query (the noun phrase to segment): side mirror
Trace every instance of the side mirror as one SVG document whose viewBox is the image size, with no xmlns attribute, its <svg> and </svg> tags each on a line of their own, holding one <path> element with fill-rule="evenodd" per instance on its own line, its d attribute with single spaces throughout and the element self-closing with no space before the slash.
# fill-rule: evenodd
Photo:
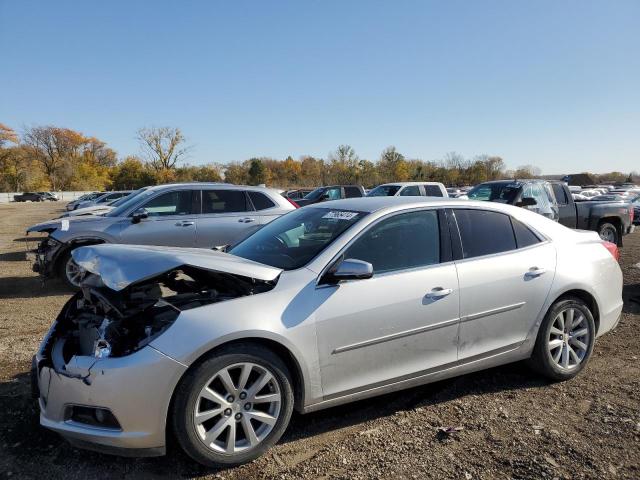
<svg viewBox="0 0 640 480">
<path fill-rule="evenodd" d="M 328 193 L 324 193 L 321 197 L 320 199 L 321 201 L 325 201 L 330 199 L 330 197 Z"/>
<path fill-rule="evenodd" d="M 531 197 L 523 197 L 521 201 L 516 203 L 516 206 L 521 207 L 526 207 L 538 205 L 535 199 Z"/>
<path fill-rule="evenodd" d="M 135 224 L 139 223 L 143 219 L 148 218 L 148 213 L 145 208 L 140 208 L 133 213 L 131 222 Z"/>
<path fill-rule="evenodd" d="M 345 280 L 359 280 L 371 278 L 373 275 L 373 267 L 371 263 L 356 259 L 347 259 L 343 260 L 333 267 L 325 274 L 323 283 L 336 284 Z"/>
</svg>

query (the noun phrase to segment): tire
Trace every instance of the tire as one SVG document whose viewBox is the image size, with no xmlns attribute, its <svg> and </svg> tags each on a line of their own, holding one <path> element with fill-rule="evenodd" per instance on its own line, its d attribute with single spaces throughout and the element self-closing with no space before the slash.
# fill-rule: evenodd
<svg viewBox="0 0 640 480">
<path fill-rule="evenodd" d="M 72 248 L 63 254 L 59 261 L 58 272 L 59 276 L 68 287 L 73 290 L 78 290 L 80 287 L 79 281 L 77 282 L 70 278 L 70 270 L 74 267 L 69 263 L 71 262 L 75 265 L 71 256 Z"/>
<path fill-rule="evenodd" d="M 619 244 L 619 234 L 618 230 L 614 224 L 607 222 L 602 222 L 598 227 L 598 233 L 601 239 L 608 241 L 617 245 Z"/>
<path fill-rule="evenodd" d="M 187 373 L 176 390 L 171 415 L 171 421 L 176 438 L 184 451 L 198 463 L 211 467 L 222 465 L 240 465 L 259 457 L 278 441 L 287 427 L 292 413 L 294 400 L 290 373 L 282 360 L 270 350 L 254 344 L 237 344 L 218 351 Z M 250 370 L 244 388 L 239 389 L 245 369 Z M 233 392 L 221 381 L 227 371 Z M 260 383 L 266 371 L 272 377 L 261 389 Z M 196 419 L 199 412 L 202 420 L 213 414 L 206 421 Z M 252 397 L 263 401 L 251 403 Z M 257 418 L 268 420 L 272 425 L 263 422 Z M 267 398 L 277 399 L 272 402 L 263 400 Z M 253 436 L 247 433 L 249 428 L 253 432 Z M 229 441 L 234 431 L 233 442 Z"/>
<path fill-rule="evenodd" d="M 532 355 L 528 362 L 529 366 L 542 375 L 556 381 L 564 381 L 573 378 L 585 367 L 592 353 L 595 340 L 596 331 L 593 316 L 588 306 L 583 300 L 573 297 L 568 297 L 555 302 L 548 311 L 540 327 Z M 568 324 L 569 318 L 573 318 L 572 326 Z"/>
</svg>

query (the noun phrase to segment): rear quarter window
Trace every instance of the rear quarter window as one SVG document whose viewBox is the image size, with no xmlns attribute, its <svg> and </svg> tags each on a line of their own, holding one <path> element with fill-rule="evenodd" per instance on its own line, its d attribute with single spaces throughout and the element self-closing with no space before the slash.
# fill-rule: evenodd
<svg viewBox="0 0 640 480">
<path fill-rule="evenodd" d="M 264 194 L 259 192 L 248 191 L 248 193 L 255 210 L 259 211 L 275 207 L 275 203 Z"/>
</svg>

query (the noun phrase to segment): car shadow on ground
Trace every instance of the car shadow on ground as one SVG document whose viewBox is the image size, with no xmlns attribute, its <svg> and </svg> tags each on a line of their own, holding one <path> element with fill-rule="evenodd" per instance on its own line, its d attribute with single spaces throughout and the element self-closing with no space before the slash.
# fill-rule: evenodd
<svg viewBox="0 0 640 480">
<path fill-rule="evenodd" d="M 20 261 L 27 261 L 26 258 L 26 252 L 22 251 L 14 251 L 10 252 L 0 253 L 0 262 L 5 261 L 9 262 Z"/>
<path fill-rule="evenodd" d="M 99 476 L 107 470 L 117 476 L 116 471 L 129 472 L 134 470 L 144 475 L 150 475 L 154 478 L 166 477 L 207 475 L 223 471 L 224 467 L 213 469 L 198 465 L 183 453 L 170 435 L 168 441 L 167 456 L 158 458 L 119 458 L 103 454 L 75 449 L 60 437 L 39 426 L 39 412 L 36 400 L 31 398 L 30 377 L 26 371 L 0 383 L 0 423 L 4 428 L 0 435 L 14 474 L 28 474 L 42 464 L 62 465 L 67 469 L 72 468 L 86 478 Z M 472 395 L 489 394 L 495 392 L 544 387 L 549 382 L 531 373 L 521 362 L 466 375 L 325 410 L 305 415 L 294 413 L 287 431 L 279 443 L 284 445 L 303 439 L 320 435 L 420 407 L 427 408 L 431 406 Z M 29 445 L 28 450 L 20 446 Z"/>
<path fill-rule="evenodd" d="M 42 277 L 38 276 L 33 276 L 29 277 L 0 277 L 0 299 L 17 298 L 35 298 L 62 295 L 66 294 L 71 295 L 74 293 L 60 280 L 54 279 L 43 281 Z"/>
<path fill-rule="evenodd" d="M 640 284 L 630 284 L 625 286 L 624 284 L 622 294 L 624 304 L 623 307 L 623 312 L 626 313 L 636 314 L 640 313 Z"/>
</svg>

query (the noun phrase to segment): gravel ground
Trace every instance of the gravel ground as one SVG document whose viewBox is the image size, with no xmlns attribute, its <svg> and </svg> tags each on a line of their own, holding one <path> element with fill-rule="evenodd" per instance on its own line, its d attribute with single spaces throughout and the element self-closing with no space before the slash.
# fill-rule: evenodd
<svg viewBox="0 0 640 480">
<path fill-rule="evenodd" d="M 640 337 L 636 334 L 640 319 L 640 270 L 631 267 L 640 260 L 640 233 L 626 237 L 621 262 L 625 277 L 625 305 L 623 318 L 615 331 L 599 339 L 588 367 L 576 380 L 552 385 L 529 372 L 522 364 L 509 365 L 304 416 L 295 415 L 285 436 L 266 456 L 245 466 L 223 470 L 208 470 L 193 463 L 171 443 L 167 457 L 151 459 L 118 458 L 74 449 L 55 434 L 39 427 L 37 407 L 30 397 L 28 372 L 33 352 L 69 294 L 59 282 L 52 281 L 43 286 L 24 258 L 24 227 L 52 217 L 63 208 L 61 204 L 0 204 L 0 478 L 218 478 L 235 479 L 352 478 L 605 478 L 640 479 Z"/>
</svg>

